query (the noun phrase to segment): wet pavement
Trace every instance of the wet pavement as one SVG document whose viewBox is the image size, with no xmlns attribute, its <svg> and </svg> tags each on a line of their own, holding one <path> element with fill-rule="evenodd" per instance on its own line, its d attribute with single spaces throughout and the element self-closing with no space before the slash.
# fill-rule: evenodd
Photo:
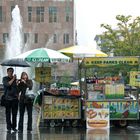
<svg viewBox="0 0 140 140">
<path fill-rule="evenodd" d="M 7 133 L 5 121 L 5 109 L 2 107 L 0 107 L 0 140 L 140 140 L 140 124 L 138 123 L 131 124 L 126 128 L 118 128 L 111 126 L 111 128 L 107 130 L 89 130 L 83 127 L 72 128 L 70 127 L 57 127 L 53 128 L 47 127 L 38 127 L 37 124 L 38 113 L 35 111 L 34 110 L 33 117 L 33 131 L 30 133 L 28 133 L 26 129 L 27 127 L 27 114 L 25 114 L 24 129 L 23 133 L 14 132 L 8 133 Z"/>
</svg>

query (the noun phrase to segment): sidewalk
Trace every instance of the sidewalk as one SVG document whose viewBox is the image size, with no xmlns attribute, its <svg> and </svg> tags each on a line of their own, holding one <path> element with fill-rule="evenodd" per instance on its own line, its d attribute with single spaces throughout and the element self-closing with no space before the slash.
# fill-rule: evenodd
<svg viewBox="0 0 140 140">
<path fill-rule="evenodd" d="M 5 108 L 1 107 L 0 108 L 0 140 L 94 140 L 92 139 L 99 140 L 99 139 L 106 140 L 139 140 L 140 138 L 140 127 L 138 123 L 131 124 L 126 128 L 122 128 L 124 129 L 114 127 L 110 127 L 110 129 L 103 131 L 90 131 L 90 129 L 87 129 L 83 127 L 71 128 L 73 127 L 53 127 L 55 128 L 47 127 L 37 127 L 37 117 L 38 115 L 36 111 L 33 111 L 33 131 L 30 133 L 28 133 L 26 129 L 27 127 L 27 114 L 25 114 L 24 121 L 24 129 L 23 133 L 17 133 L 19 132 L 13 133 L 7 133 L 6 125 L 5 120 Z M 18 122 L 18 118 L 19 118 L 18 116 L 17 120 Z"/>
<path fill-rule="evenodd" d="M 27 133 L 27 114 L 25 111 L 24 124 L 24 129 L 23 134 L 19 134 L 16 132 L 17 133 L 11 132 L 11 134 L 9 134 L 7 133 L 6 124 L 5 109 L 4 107 L 0 107 L 0 140 L 33 140 L 31 139 L 36 140 L 37 140 L 39 139 L 34 137 L 37 137 L 38 133 L 39 132 L 36 124 L 38 115 L 36 111 L 33 111 L 33 132 L 32 130 L 31 134 Z M 19 116 L 18 114 L 17 119 L 17 123 L 18 125 Z"/>
</svg>

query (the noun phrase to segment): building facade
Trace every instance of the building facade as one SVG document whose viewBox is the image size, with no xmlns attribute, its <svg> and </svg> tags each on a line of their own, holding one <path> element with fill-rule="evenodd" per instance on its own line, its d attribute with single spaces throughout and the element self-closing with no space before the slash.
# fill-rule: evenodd
<svg viewBox="0 0 140 140">
<path fill-rule="evenodd" d="M 23 47 L 26 47 L 26 51 L 29 50 L 42 47 L 46 47 L 51 49 L 58 50 L 72 45 L 75 44 L 75 9 L 74 0 L 0 0 L 0 62 L 3 61 L 5 55 L 6 41 L 9 36 L 10 31 L 10 27 L 12 19 L 11 13 L 17 4 L 18 5 L 22 19 L 23 28 L 22 29 L 23 43 Z M 56 73 L 52 75 L 63 76 L 63 71 L 68 72 L 70 76 L 75 77 L 75 73 L 77 73 L 77 66 L 72 63 L 66 63 L 68 64 L 57 65 L 56 68 Z M 1 72 L 0 76 L 0 80 L 3 75 L 3 72 Z"/>
<path fill-rule="evenodd" d="M 28 50 L 37 48 L 42 47 L 46 47 L 51 49 L 58 50 L 74 44 L 75 42 L 75 23 L 74 18 L 75 20 L 74 11 L 74 0 L 0 0 L 0 53 L 0 57 L 2 60 L 4 52 L 4 51 L 6 44 L 6 39 L 8 38 L 9 34 L 9 30 L 12 19 L 11 14 L 11 12 L 15 6 L 16 5 L 18 5 L 22 19 L 23 25 L 23 46 L 28 46 Z"/>
</svg>

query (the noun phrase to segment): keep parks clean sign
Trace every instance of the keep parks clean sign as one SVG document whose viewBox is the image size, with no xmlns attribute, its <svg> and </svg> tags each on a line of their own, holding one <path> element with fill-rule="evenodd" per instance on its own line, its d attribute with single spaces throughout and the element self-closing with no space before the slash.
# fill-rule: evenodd
<svg viewBox="0 0 140 140">
<path fill-rule="evenodd" d="M 51 80 L 51 67 L 36 67 L 35 70 L 35 80 L 38 82 L 50 82 Z"/>
<path fill-rule="evenodd" d="M 103 66 L 118 65 L 125 65 L 123 64 L 132 65 L 138 65 L 139 63 L 139 57 L 95 57 L 91 58 L 85 58 L 83 61 L 84 66 L 90 66 L 94 65 L 99 66 L 105 67 Z"/>
</svg>

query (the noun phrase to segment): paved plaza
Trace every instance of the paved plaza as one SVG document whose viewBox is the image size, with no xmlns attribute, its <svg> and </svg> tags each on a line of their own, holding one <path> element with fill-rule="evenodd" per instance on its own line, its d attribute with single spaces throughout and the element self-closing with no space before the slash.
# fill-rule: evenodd
<svg viewBox="0 0 140 140">
<path fill-rule="evenodd" d="M 24 129 L 23 133 L 14 132 L 8 133 L 7 133 L 5 121 L 5 112 L 3 107 L 0 107 L 0 140 L 139 140 L 140 138 L 140 124 L 137 122 L 133 124 L 131 124 L 126 128 L 118 128 L 111 126 L 112 127 L 108 130 L 98 130 L 94 131 L 92 130 L 88 130 L 85 128 L 79 127 L 75 128 L 67 127 L 57 127 L 53 128 L 47 127 L 37 127 L 37 123 L 38 113 L 35 111 L 34 110 L 33 117 L 33 131 L 30 133 L 29 134 L 26 130 L 27 124 L 27 114 L 25 114 Z"/>
</svg>

